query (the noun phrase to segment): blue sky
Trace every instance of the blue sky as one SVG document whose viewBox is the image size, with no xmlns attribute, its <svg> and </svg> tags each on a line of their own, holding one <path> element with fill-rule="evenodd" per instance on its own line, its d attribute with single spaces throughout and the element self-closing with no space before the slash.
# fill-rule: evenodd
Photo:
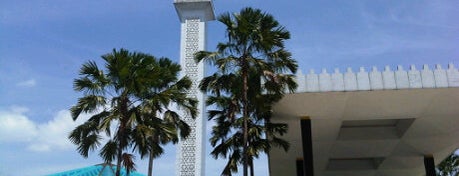
<svg viewBox="0 0 459 176">
<path fill-rule="evenodd" d="M 90 158 L 84 159 L 75 151 L 75 147 L 66 138 L 68 132 L 79 122 L 73 122 L 70 118 L 68 110 L 80 95 L 72 90 L 72 80 L 77 77 L 79 67 L 87 60 L 94 60 L 100 62 L 100 56 L 109 52 L 114 48 L 121 48 L 149 53 L 158 56 L 165 56 L 177 61 L 179 57 L 179 21 L 171 0 L 21 0 L 0 0 L 0 157 L 0 175 L 40 175 L 101 163 L 97 153 L 93 153 Z M 419 68 L 424 64 L 440 64 L 444 67 L 452 61 L 458 68 L 459 60 L 459 4 L 458 0 L 418 1 L 378 0 L 314 1 L 297 0 L 281 1 L 251 0 L 214 0 L 215 13 L 236 12 L 247 6 L 261 9 L 270 13 L 291 32 L 292 39 L 287 42 L 287 47 L 298 62 L 302 71 L 339 68 L 343 71 L 347 66 L 357 70 L 361 66 L 368 68 L 374 65 L 381 70 L 386 65 L 392 66 L 401 65 L 406 68 L 413 63 Z M 168 146 L 166 154 L 155 162 L 155 175 L 174 175 L 175 151 L 174 146 Z M 210 22 L 208 26 L 208 49 L 213 50 L 217 42 L 224 40 L 224 28 L 219 22 Z M 223 162 L 208 157 L 206 175 L 217 175 L 221 169 Z M 266 175 L 266 159 L 262 159 L 255 165 L 260 175 Z M 146 173 L 146 162 L 137 158 L 139 171 Z"/>
</svg>

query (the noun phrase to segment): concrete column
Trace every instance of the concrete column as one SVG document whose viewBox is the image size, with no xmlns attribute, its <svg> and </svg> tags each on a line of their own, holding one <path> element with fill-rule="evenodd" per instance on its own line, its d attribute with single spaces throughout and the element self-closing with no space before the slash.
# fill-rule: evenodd
<svg viewBox="0 0 459 176">
<path fill-rule="evenodd" d="M 296 163 L 296 170 L 297 176 L 304 176 L 303 160 L 302 158 L 297 158 Z"/>
<path fill-rule="evenodd" d="M 436 176 L 435 168 L 435 164 L 434 159 L 432 155 L 428 155 L 424 156 L 424 163 L 426 174 L 426 176 Z"/>
<path fill-rule="evenodd" d="M 303 171 L 303 176 L 314 176 L 313 167 L 313 157 L 312 138 L 312 134 L 311 121 L 309 117 L 305 117 L 301 119 L 301 135 L 302 139 L 303 155 L 303 167 L 304 173 Z"/>
</svg>

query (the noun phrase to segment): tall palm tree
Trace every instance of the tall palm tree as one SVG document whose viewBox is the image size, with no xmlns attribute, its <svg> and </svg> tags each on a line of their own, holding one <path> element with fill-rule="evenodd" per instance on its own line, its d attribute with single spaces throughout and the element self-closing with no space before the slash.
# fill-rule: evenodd
<svg viewBox="0 0 459 176">
<path fill-rule="evenodd" d="M 157 72 L 161 74 L 161 79 L 152 87 L 150 92 L 145 96 L 145 100 L 142 102 L 141 106 L 145 117 L 142 126 L 139 126 L 138 131 L 140 135 L 136 139 L 136 145 L 142 157 L 149 154 L 149 160 L 148 175 L 152 176 L 153 159 L 159 156 L 164 152 L 160 144 L 165 144 L 171 142 L 175 144 L 178 142 L 179 137 L 184 138 L 188 136 L 191 128 L 180 118 L 180 114 L 169 107 L 172 107 L 185 110 L 187 114 L 193 118 L 195 118 L 197 113 L 197 100 L 193 98 L 188 98 L 186 92 L 191 87 L 192 81 L 187 77 L 183 77 L 180 81 L 177 77 L 180 71 L 180 65 L 173 63 L 169 60 L 162 57 L 158 62 L 159 66 Z"/>
<path fill-rule="evenodd" d="M 89 152 L 95 150 L 101 145 L 102 137 L 100 133 L 105 132 L 109 139 L 102 148 L 99 154 L 107 163 L 117 160 L 117 166 L 116 175 L 120 176 L 120 169 L 122 165 L 129 171 L 135 169 L 133 155 L 125 152 L 128 148 L 135 148 L 135 146 L 142 145 L 138 139 L 142 134 L 157 134 L 161 133 L 174 134 L 174 125 L 168 121 L 161 119 L 159 121 L 151 116 L 146 105 L 154 93 L 153 87 L 166 84 L 163 82 L 168 79 L 167 74 L 155 57 L 147 54 L 132 52 L 122 49 L 118 51 L 114 49 L 112 53 L 107 54 L 101 57 L 105 62 L 105 69 L 100 69 L 94 61 L 89 61 L 82 66 L 80 70 L 80 77 L 74 80 L 74 89 L 83 93 L 83 97 L 79 98 L 77 104 L 70 109 L 72 117 L 75 121 L 82 113 L 88 113 L 93 114 L 86 122 L 78 126 L 70 133 L 69 138 L 72 142 L 78 146 L 77 150 L 83 157 L 88 157 Z M 185 78 L 175 84 L 190 84 L 189 79 Z M 112 124 L 116 126 L 115 130 L 112 134 Z M 145 148 L 137 148 L 140 154 Z M 187 87 L 185 86 L 181 89 L 176 89 L 181 91 Z M 150 147 L 155 145 L 149 142 Z M 156 122 L 160 125 L 153 126 Z M 165 137 L 162 142 L 166 143 Z M 145 138 L 150 136 L 143 135 Z M 155 133 L 151 131 L 160 131 Z M 189 102 L 193 103 L 194 99 Z"/>
<path fill-rule="evenodd" d="M 242 130 L 243 123 L 243 119 L 239 117 L 241 110 L 240 106 L 241 100 L 240 91 L 242 87 L 239 80 L 241 80 L 240 75 L 235 74 L 221 75 L 217 73 L 204 79 L 201 84 L 201 89 L 208 90 L 211 94 L 208 99 L 207 104 L 216 106 L 218 109 L 209 111 L 209 120 L 213 119 L 216 123 L 212 130 L 211 145 L 215 147 L 211 154 L 216 158 L 222 157 L 224 158 L 228 157 L 228 161 L 221 175 L 231 175 L 232 172 L 237 172 L 237 165 L 242 162 L 243 134 Z M 250 167 L 250 175 L 254 175 L 253 159 L 258 157 L 261 153 L 268 153 L 273 146 L 280 147 L 287 151 L 289 143 L 279 138 L 278 135 L 283 135 L 287 129 L 287 124 L 279 124 L 268 121 L 271 116 L 271 105 L 281 97 L 280 93 L 274 94 L 267 92 L 276 92 L 271 88 L 263 89 L 271 91 L 262 91 L 260 77 L 256 76 L 255 70 L 251 68 L 249 80 L 249 90 L 248 95 L 250 104 L 249 109 L 250 117 L 248 123 L 248 131 L 249 135 L 248 144 L 248 167 Z M 293 80 L 286 79 L 292 81 L 289 83 L 294 84 Z M 269 85 L 268 82 L 263 85 Z"/>
<path fill-rule="evenodd" d="M 226 35 L 228 39 L 226 42 L 219 43 L 215 52 L 202 51 L 195 54 L 195 58 L 198 62 L 203 61 L 208 61 L 216 66 L 221 75 L 226 75 L 230 73 L 235 73 L 240 74 L 240 78 L 239 82 L 242 82 L 242 86 L 239 92 L 242 94 L 239 98 L 233 97 L 240 100 L 242 115 L 242 151 L 243 175 L 248 176 L 249 148 L 249 139 L 248 134 L 250 113 L 249 94 L 249 76 L 250 69 L 254 69 L 255 76 L 262 77 L 264 81 L 265 79 L 277 84 L 267 86 L 280 85 L 276 82 L 283 73 L 295 73 L 297 68 L 296 62 L 291 58 L 291 54 L 285 49 L 284 41 L 290 38 L 289 32 L 275 20 L 272 15 L 265 13 L 258 9 L 246 8 L 240 11 L 240 13 L 232 15 L 228 13 L 222 15 L 218 17 L 218 21 L 222 22 L 226 27 Z M 286 86 L 291 90 L 296 87 Z M 266 89 L 268 87 L 264 86 L 262 88 Z"/>
</svg>

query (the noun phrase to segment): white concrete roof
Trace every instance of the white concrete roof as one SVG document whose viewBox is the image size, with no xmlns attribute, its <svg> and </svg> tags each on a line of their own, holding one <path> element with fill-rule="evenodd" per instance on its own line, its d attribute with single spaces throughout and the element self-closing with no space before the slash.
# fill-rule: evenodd
<svg viewBox="0 0 459 176">
<path fill-rule="evenodd" d="M 291 143 L 291 147 L 288 153 L 276 148 L 270 153 L 271 175 L 296 175 L 295 162 L 297 158 L 302 158 L 302 149 L 299 120 L 306 115 L 311 119 L 312 128 L 314 166 L 315 176 L 344 176 L 348 175 L 357 176 L 387 175 L 391 176 L 424 175 L 423 155 L 434 155 L 436 165 L 455 149 L 459 147 L 459 88 L 433 88 L 431 89 L 377 90 L 373 91 L 297 93 L 286 95 L 274 108 L 274 122 L 283 122 L 289 124 L 289 132 L 283 137 Z"/>
<path fill-rule="evenodd" d="M 342 73 L 336 68 L 333 73 L 328 73 L 326 69 L 323 69 L 321 73 L 316 74 L 314 70 L 310 70 L 308 74 L 303 75 L 300 69 L 295 78 L 298 84 L 297 92 L 319 92 L 342 91 L 371 90 L 387 90 L 402 89 L 425 88 L 434 88 L 459 87 L 459 70 L 455 67 L 453 63 L 447 65 L 447 69 L 443 69 L 441 65 L 437 64 L 432 71 L 426 63 L 421 70 L 417 70 L 415 66 L 411 65 L 408 70 L 404 70 L 402 66 L 398 65 L 394 71 L 388 66 L 385 67 L 383 71 L 378 71 L 377 67 L 372 67 L 370 72 L 367 72 L 364 67 L 360 67 L 359 72 L 353 72 L 351 68 L 347 68 L 346 72 Z"/>
</svg>

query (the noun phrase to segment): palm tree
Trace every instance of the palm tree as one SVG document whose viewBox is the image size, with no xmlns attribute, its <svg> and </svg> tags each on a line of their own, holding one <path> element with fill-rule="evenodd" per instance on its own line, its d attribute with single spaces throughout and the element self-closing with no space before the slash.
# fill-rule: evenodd
<svg viewBox="0 0 459 176">
<path fill-rule="evenodd" d="M 453 153 L 450 155 L 437 166 L 437 175 L 440 176 L 458 176 L 459 174 L 459 155 L 457 155 L 454 153 Z"/>
<path fill-rule="evenodd" d="M 82 113 L 88 113 L 93 114 L 86 122 L 78 126 L 70 133 L 69 138 L 72 142 L 78 146 L 77 150 L 84 157 L 88 157 L 89 152 L 94 150 L 101 145 L 102 137 L 100 133 L 104 132 L 109 138 L 100 151 L 99 155 L 108 163 L 116 159 L 117 165 L 116 175 L 119 176 L 121 165 L 125 166 L 127 171 L 135 169 L 135 165 L 133 161 L 133 155 L 125 152 L 129 148 L 136 148 L 136 146 L 144 146 L 138 138 L 143 134 L 152 134 L 156 135 L 162 133 L 173 134 L 175 129 L 171 122 L 180 122 L 163 119 L 158 120 L 151 116 L 147 107 L 148 101 L 151 100 L 154 93 L 153 87 L 167 84 L 163 82 L 172 80 L 165 75 L 172 77 L 161 68 L 161 64 L 152 56 L 147 54 L 132 52 L 122 49 L 118 51 L 114 49 L 112 53 L 107 54 L 101 57 L 105 62 L 105 70 L 100 69 L 94 61 L 89 61 L 82 66 L 80 70 L 80 77 L 74 80 L 74 89 L 83 93 L 83 97 L 79 98 L 77 104 L 70 109 L 72 117 L 75 121 Z M 190 84 L 189 79 L 185 78 L 170 87 L 176 87 L 177 84 L 186 85 L 174 90 L 183 91 Z M 141 148 L 137 147 L 140 154 L 147 148 Z M 112 134 L 112 124 L 117 127 Z M 160 141 L 165 143 L 167 138 L 165 138 Z M 145 137 L 150 137 L 151 135 L 142 135 Z M 152 142 L 148 146 L 155 146 Z M 189 100 L 192 105 L 194 100 Z M 163 59 L 164 62 L 169 59 Z M 153 124 L 159 124 L 154 127 Z"/>
<path fill-rule="evenodd" d="M 149 154 L 149 160 L 148 175 L 152 176 L 153 159 L 160 156 L 163 152 L 161 145 L 171 142 L 175 144 L 178 142 L 179 137 L 184 138 L 188 136 L 191 128 L 181 119 L 179 113 L 170 108 L 172 104 L 174 108 L 185 109 L 188 114 L 185 114 L 195 118 L 197 113 L 197 100 L 192 98 L 187 97 L 186 92 L 191 86 L 191 80 L 186 77 L 178 80 L 177 76 L 180 71 L 180 65 L 173 63 L 169 60 L 162 57 L 158 62 L 159 66 L 157 72 L 161 74 L 161 78 L 154 84 L 149 93 L 145 96 L 145 100 L 142 102 L 141 106 L 145 117 L 143 123 L 139 126 L 136 141 L 136 145 L 142 157 Z M 177 131 L 181 132 L 178 135 Z"/>
<path fill-rule="evenodd" d="M 243 119 L 239 117 L 241 109 L 240 106 L 241 102 L 241 98 L 239 93 L 242 88 L 239 80 L 241 80 L 240 75 L 234 74 L 220 75 L 217 73 L 204 79 L 201 84 L 201 89 L 211 92 L 206 104 L 215 106 L 219 109 L 209 111 L 209 120 L 215 120 L 216 124 L 212 130 L 211 145 L 216 148 L 210 153 L 216 158 L 229 156 L 228 161 L 221 174 L 230 176 L 232 172 L 237 172 L 237 167 L 238 163 L 242 163 L 243 133 L 241 130 L 243 125 Z M 255 70 L 251 68 L 249 80 L 249 90 L 248 94 L 249 100 L 249 110 L 251 117 L 248 122 L 248 131 L 249 135 L 248 144 L 248 167 L 250 167 L 250 175 L 254 175 L 253 159 L 258 157 L 261 153 L 268 153 L 272 146 L 281 147 L 287 150 L 289 146 L 288 142 L 281 139 L 276 135 L 283 135 L 287 129 L 287 125 L 283 124 L 271 123 L 269 120 L 271 116 L 271 104 L 280 99 L 281 93 L 272 94 L 266 92 L 276 92 L 273 88 L 263 89 L 271 91 L 262 92 L 260 77 L 256 76 Z M 295 84 L 291 79 L 287 79 L 291 84 Z M 268 80 L 264 85 L 270 85 Z"/>
<path fill-rule="evenodd" d="M 263 89 L 279 84 L 278 80 L 283 76 L 288 79 L 290 77 L 282 74 L 286 72 L 291 73 L 295 73 L 297 68 L 296 62 L 291 58 L 291 54 L 285 50 L 284 41 L 290 38 L 289 32 L 274 19 L 274 17 L 257 9 L 245 8 L 240 11 L 240 13 L 231 15 L 227 13 L 218 17 L 218 21 L 222 22 L 226 27 L 226 35 L 228 39 L 225 43 L 219 43 L 215 52 L 201 51 L 196 53 L 195 57 L 198 62 L 205 60 L 215 65 L 222 76 L 231 73 L 239 74 L 239 82 L 243 82 L 239 92 L 243 94 L 239 97 L 231 97 L 240 101 L 242 116 L 242 151 L 243 175 L 248 176 L 249 148 L 249 139 L 248 134 L 250 113 L 249 94 L 249 76 L 250 69 L 254 69 L 255 76 L 261 77 L 266 81 L 274 83 L 274 85 L 262 86 Z M 293 83 L 286 86 L 290 91 L 294 89 Z M 279 88 L 284 86 L 278 86 L 277 90 L 285 90 Z M 230 114 L 229 119 L 234 116 Z"/>
</svg>

